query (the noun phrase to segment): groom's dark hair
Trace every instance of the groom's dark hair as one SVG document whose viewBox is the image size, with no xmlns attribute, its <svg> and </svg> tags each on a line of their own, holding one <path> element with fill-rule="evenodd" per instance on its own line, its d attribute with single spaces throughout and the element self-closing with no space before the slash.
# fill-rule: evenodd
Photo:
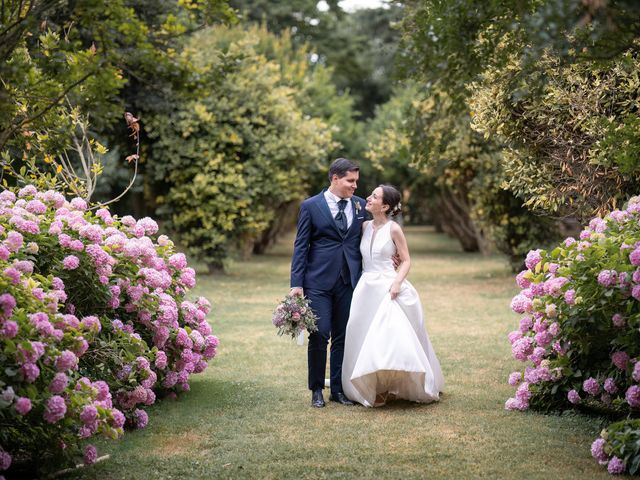
<svg viewBox="0 0 640 480">
<path fill-rule="evenodd" d="M 359 166 L 352 161 L 345 158 L 338 158 L 332 163 L 330 167 L 328 177 L 331 182 L 333 175 L 337 175 L 339 179 L 346 176 L 348 172 L 355 172 L 359 171 Z"/>
</svg>

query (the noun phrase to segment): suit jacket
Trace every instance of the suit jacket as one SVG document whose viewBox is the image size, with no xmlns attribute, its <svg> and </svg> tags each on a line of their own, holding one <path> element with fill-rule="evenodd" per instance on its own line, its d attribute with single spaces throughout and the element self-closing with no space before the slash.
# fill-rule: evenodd
<svg viewBox="0 0 640 480">
<path fill-rule="evenodd" d="M 294 246 L 291 270 L 291 287 L 299 287 L 323 290 L 331 290 L 336 283 L 344 262 L 348 262 L 351 284 L 354 289 L 360 276 L 362 268 L 362 260 L 360 250 L 360 244 L 362 225 L 366 217 L 365 200 L 354 195 L 351 199 L 354 214 L 352 224 L 344 236 L 340 231 L 325 199 L 324 191 L 307 199 L 301 204 L 297 227 L 297 234 Z"/>
</svg>

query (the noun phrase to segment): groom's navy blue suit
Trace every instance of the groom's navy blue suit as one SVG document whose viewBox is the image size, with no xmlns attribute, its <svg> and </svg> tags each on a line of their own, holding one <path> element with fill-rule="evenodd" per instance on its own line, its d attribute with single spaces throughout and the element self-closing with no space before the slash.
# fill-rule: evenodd
<svg viewBox="0 0 640 480">
<path fill-rule="evenodd" d="M 351 197 L 353 215 L 351 225 L 346 232 L 342 232 L 332 214 L 322 191 L 321 193 L 304 201 L 301 206 L 299 215 L 291 269 L 291 287 L 302 287 L 314 311 L 318 316 L 318 331 L 310 334 L 308 350 L 308 368 L 309 388 L 313 391 L 324 388 L 327 347 L 330 337 L 331 341 L 330 374 L 331 394 L 342 393 L 341 375 L 344 347 L 345 333 L 353 291 L 361 274 L 361 263 L 360 244 L 362 225 L 365 218 L 365 200 L 356 196 Z"/>
</svg>

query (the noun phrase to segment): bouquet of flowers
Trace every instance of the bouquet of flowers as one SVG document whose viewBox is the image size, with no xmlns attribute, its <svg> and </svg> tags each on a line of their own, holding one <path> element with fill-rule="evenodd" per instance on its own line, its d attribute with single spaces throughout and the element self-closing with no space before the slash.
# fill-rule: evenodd
<svg viewBox="0 0 640 480">
<path fill-rule="evenodd" d="M 317 317 L 309 305 L 309 300 L 303 296 L 297 296 L 287 295 L 281 303 L 275 308 L 272 319 L 272 323 L 278 328 L 278 335 L 289 335 L 294 339 L 298 338 L 305 329 L 309 332 L 313 332 L 317 330 L 316 322 Z"/>
</svg>

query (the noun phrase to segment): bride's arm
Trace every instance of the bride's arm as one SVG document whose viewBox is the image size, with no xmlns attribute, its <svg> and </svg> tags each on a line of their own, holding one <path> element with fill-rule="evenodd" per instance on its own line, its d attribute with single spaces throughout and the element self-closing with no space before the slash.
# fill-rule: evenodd
<svg viewBox="0 0 640 480">
<path fill-rule="evenodd" d="M 398 296 L 402 282 L 406 279 L 410 269 L 410 257 L 407 242 L 401 227 L 395 222 L 391 226 L 391 236 L 393 241 L 396 246 L 397 254 L 400 260 L 395 279 L 390 289 L 391 298 L 394 299 Z"/>
</svg>

